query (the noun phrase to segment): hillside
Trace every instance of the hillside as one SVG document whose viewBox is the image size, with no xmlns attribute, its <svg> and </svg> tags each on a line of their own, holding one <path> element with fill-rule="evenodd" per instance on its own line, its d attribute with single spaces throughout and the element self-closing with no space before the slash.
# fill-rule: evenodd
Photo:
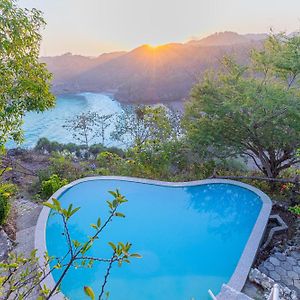
<svg viewBox="0 0 300 300">
<path fill-rule="evenodd" d="M 226 31 L 224 32 L 217 32 L 207 37 L 200 39 L 192 40 L 187 43 L 190 44 L 196 44 L 200 46 L 227 46 L 241 44 L 255 42 L 263 40 L 267 37 L 267 34 L 247 34 L 243 35 L 233 32 Z"/>
<path fill-rule="evenodd" d="M 94 58 L 77 55 L 67 54 L 55 57 L 44 57 L 40 59 L 47 64 L 50 71 L 54 73 L 53 90 L 55 94 L 83 92 L 87 91 L 94 92 L 113 92 L 117 99 L 123 102 L 138 103 L 147 103 L 180 101 L 186 98 L 193 84 L 202 77 L 207 69 L 218 67 L 221 58 L 226 54 L 235 55 L 240 62 L 246 62 L 250 48 L 261 46 L 261 41 L 266 36 L 253 34 L 245 35 L 229 32 L 225 32 L 212 35 L 203 39 L 190 41 L 184 44 L 173 43 L 157 47 L 146 45 L 141 46 L 128 52 L 119 52 L 104 54 Z"/>
</svg>

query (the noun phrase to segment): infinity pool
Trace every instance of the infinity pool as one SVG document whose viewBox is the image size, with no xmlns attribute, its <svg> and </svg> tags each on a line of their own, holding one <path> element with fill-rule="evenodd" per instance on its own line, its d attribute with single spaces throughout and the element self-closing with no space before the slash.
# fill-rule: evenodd
<svg viewBox="0 0 300 300">
<path fill-rule="evenodd" d="M 132 251 L 142 254 L 143 259 L 133 259 L 130 265 L 125 264 L 120 268 L 114 265 L 106 288 L 110 293 L 110 300 L 203 300 L 210 299 L 207 292 L 209 288 L 216 294 L 220 291 L 222 284 L 229 282 L 238 264 L 264 203 L 258 194 L 246 188 L 230 183 L 209 183 L 187 186 L 172 186 L 122 180 L 102 179 L 89 180 L 78 183 L 65 190 L 59 197 L 63 207 L 71 204 L 82 207 L 70 221 L 70 230 L 72 238 L 81 241 L 95 231 L 89 225 L 96 222 L 99 216 L 103 221 L 108 215 L 106 200 L 113 198 L 107 192 L 117 188 L 129 200 L 119 208 L 127 218 L 115 218 L 88 254 L 103 257 L 111 257 L 111 249 L 107 244 L 108 242 L 129 241 L 133 244 Z M 84 299 L 83 285 L 92 286 L 94 290 L 99 293 L 107 265 L 95 262 L 93 269 L 71 269 L 62 285 L 62 291 L 69 299 Z M 50 214 L 46 226 L 46 246 L 50 256 L 63 256 L 66 252 L 66 243 L 63 234 L 63 225 L 59 216 Z M 58 278 L 60 269 L 53 272 L 54 280 Z"/>
</svg>

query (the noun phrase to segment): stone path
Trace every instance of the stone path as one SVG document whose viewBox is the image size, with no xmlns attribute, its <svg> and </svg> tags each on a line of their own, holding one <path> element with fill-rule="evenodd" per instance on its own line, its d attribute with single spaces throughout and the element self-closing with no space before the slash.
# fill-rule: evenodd
<svg viewBox="0 0 300 300">
<path fill-rule="evenodd" d="M 276 282 L 289 288 L 296 291 L 300 298 L 300 251 L 295 249 L 284 253 L 280 252 L 276 252 L 270 256 L 267 260 L 262 263 L 258 268 L 261 272 L 265 274 L 271 278 Z"/>
<path fill-rule="evenodd" d="M 17 245 L 15 249 L 18 253 L 22 253 L 26 256 L 30 255 L 31 252 L 34 248 L 34 236 L 35 228 L 39 214 L 43 206 L 24 199 L 17 199 L 14 204 L 17 210 L 17 214 L 18 216 L 16 222 L 17 227 L 16 240 Z"/>
<path fill-rule="evenodd" d="M 34 233 L 37 220 L 42 207 L 43 206 L 21 198 L 14 200 L 13 205 L 17 211 L 16 226 L 17 228 L 15 245 L 14 250 L 18 253 L 23 253 L 26 257 L 30 255 L 31 252 L 34 248 Z M 0 230 L 0 260 L 5 258 L 7 254 L 12 248 L 12 244 L 3 230 Z"/>
<path fill-rule="evenodd" d="M 28 257 L 34 248 L 34 238 L 35 228 L 39 214 L 42 208 L 42 205 L 34 203 L 30 201 L 23 199 L 17 199 L 14 204 L 17 210 L 17 218 L 16 223 L 17 227 L 16 240 L 16 247 L 13 249 L 18 253 L 23 253 L 25 257 Z M 38 299 L 39 293 L 39 288 L 35 288 L 31 295 L 26 298 L 26 300 L 34 300 Z"/>
</svg>

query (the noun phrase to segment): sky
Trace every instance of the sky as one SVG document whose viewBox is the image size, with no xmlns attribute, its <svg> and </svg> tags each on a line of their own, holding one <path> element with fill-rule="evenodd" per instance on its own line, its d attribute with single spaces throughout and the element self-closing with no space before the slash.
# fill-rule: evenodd
<svg viewBox="0 0 300 300">
<path fill-rule="evenodd" d="M 200 38 L 216 32 L 233 31 L 240 33 L 258 33 L 269 32 L 271 27 L 276 31 L 284 31 L 291 32 L 300 29 L 300 0 L 184 0 L 56 0 L 18 0 L 20 6 L 30 8 L 34 7 L 43 10 L 47 25 L 43 32 L 43 39 L 41 47 L 41 56 L 48 56 L 58 55 L 68 52 L 85 55 L 96 56 L 102 53 L 123 50 L 129 50 L 143 44 L 158 45 L 174 42 L 184 42 L 196 37 Z"/>
</svg>

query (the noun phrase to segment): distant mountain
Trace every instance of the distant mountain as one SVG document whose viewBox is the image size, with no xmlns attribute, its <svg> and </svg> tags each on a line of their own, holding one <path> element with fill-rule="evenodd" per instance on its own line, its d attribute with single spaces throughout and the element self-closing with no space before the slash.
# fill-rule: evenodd
<svg viewBox="0 0 300 300">
<path fill-rule="evenodd" d="M 53 89 L 55 94 L 86 92 L 112 92 L 119 101 L 134 103 L 148 103 L 180 101 L 187 97 L 191 88 L 203 75 L 206 70 L 218 68 L 221 58 L 225 55 L 233 55 L 242 63 L 248 62 L 249 50 L 254 47 L 260 47 L 266 35 L 255 34 L 241 35 L 232 32 L 216 33 L 201 40 L 194 40 L 184 44 L 173 43 L 157 47 L 146 45 L 141 46 L 128 52 L 117 52 L 105 54 L 92 58 L 68 53 L 61 56 L 51 57 L 42 57 L 41 61 L 45 62 L 50 70 L 54 74 Z"/>
<path fill-rule="evenodd" d="M 242 35 L 234 32 L 226 31 L 225 32 L 221 32 L 215 33 L 207 37 L 197 40 L 193 40 L 188 42 L 188 44 L 196 44 L 200 46 L 227 46 L 241 44 L 260 41 L 264 40 L 267 36 L 267 34 L 248 34 Z"/>
<path fill-rule="evenodd" d="M 78 55 L 73 55 L 70 53 L 66 53 L 62 55 L 58 56 L 50 57 L 41 57 L 41 61 L 47 64 L 48 69 L 54 74 L 54 78 L 53 85 L 59 84 L 63 84 L 65 80 L 71 77 L 82 73 L 96 66 L 118 57 L 126 53 L 127 52 L 113 52 L 111 53 L 106 53 L 102 54 L 97 57 L 89 57 Z"/>
</svg>

